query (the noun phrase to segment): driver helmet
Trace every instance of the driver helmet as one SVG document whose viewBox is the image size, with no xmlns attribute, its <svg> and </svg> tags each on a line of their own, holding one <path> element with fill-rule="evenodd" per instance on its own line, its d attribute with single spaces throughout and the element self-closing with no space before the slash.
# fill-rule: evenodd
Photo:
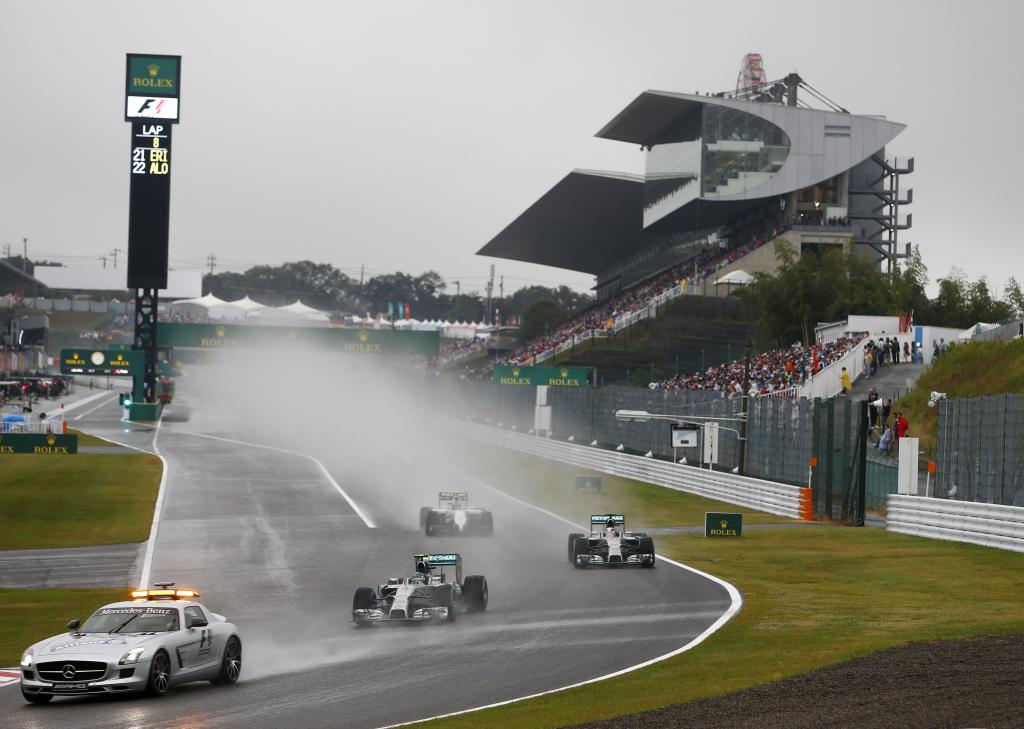
<svg viewBox="0 0 1024 729">
<path fill-rule="evenodd" d="M 425 560 L 418 560 L 416 564 L 416 572 L 425 575 L 429 573 L 429 566 Z"/>
</svg>

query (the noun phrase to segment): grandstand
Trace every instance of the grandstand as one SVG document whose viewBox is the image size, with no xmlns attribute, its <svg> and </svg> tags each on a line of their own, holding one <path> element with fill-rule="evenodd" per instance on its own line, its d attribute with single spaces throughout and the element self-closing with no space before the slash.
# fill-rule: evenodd
<svg viewBox="0 0 1024 729">
<path fill-rule="evenodd" d="M 566 176 L 483 247 L 477 254 L 541 264 L 595 275 L 597 300 L 605 301 L 677 266 L 690 267 L 683 275 L 705 295 L 728 295 L 714 283 L 720 278 L 740 269 L 748 274 L 775 270 L 774 244 L 784 238 L 799 252 L 838 245 L 891 263 L 902 256 L 897 234 L 910 226 L 911 218 L 900 219 L 900 208 L 912 202 L 912 190 L 901 190 L 899 178 L 913 170 L 912 159 L 904 166 L 885 157 L 885 146 L 906 127 L 878 116 L 850 114 L 792 74 L 783 81 L 761 83 L 754 89 L 704 96 L 646 90 L 598 132 L 597 137 L 638 144 L 645 156 L 645 175 L 577 170 Z M 799 95 L 803 91 L 829 108 L 812 108 Z"/>
<path fill-rule="evenodd" d="M 900 256 L 898 232 L 910 227 L 911 218 L 900 219 L 900 208 L 912 202 L 912 190 L 901 192 L 900 178 L 913 170 L 913 160 L 904 166 L 885 157 L 885 146 L 906 127 L 878 116 L 851 114 L 793 74 L 780 81 L 766 82 L 758 59 L 758 84 L 708 96 L 661 91 L 644 91 L 597 133 L 598 137 L 640 145 L 646 158 L 645 175 L 577 170 L 566 176 L 477 252 L 483 255 L 547 265 L 595 275 L 597 303 L 549 335 L 525 344 L 502 359 L 521 364 L 542 362 L 591 339 L 606 337 L 655 313 L 659 306 L 686 293 L 725 298 L 757 272 L 774 273 L 777 265 L 776 247 L 784 240 L 798 255 L 831 247 L 873 257 L 891 267 Z"/>
</svg>

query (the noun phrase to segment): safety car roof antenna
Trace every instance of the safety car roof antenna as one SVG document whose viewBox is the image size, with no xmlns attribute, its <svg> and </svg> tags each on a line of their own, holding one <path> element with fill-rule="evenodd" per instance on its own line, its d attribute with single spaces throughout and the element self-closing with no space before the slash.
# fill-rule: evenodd
<svg viewBox="0 0 1024 729">
<path fill-rule="evenodd" d="M 154 584 L 156 588 L 163 589 L 168 589 L 175 586 L 176 582 L 155 582 Z"/>
</svg>

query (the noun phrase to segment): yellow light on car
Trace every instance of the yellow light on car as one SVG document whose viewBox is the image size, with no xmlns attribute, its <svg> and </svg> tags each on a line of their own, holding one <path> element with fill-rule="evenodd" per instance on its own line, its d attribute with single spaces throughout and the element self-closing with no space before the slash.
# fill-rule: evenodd
<svg viewBox="0 0 1024 729">
<path fill-rule="evenodd" d="M 184 589 L 180 590 L 176 590 L 175 596 L 178 598 L 194 598 L 199 597 L 199 593 L 193 589 Z"/>
<path fill-rule="evenodd" d="M 149 590 L 135 590 L 130 593 L 130 597 L 133 599 L 143 599 L 147 598 L 149 594 Z"/>
</svg>

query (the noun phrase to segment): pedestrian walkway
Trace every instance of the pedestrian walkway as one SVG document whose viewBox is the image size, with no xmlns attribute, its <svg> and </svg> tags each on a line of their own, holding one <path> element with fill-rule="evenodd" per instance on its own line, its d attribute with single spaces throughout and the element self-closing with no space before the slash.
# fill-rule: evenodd
<svg viewBox="0 0 1024 729">
<path fill-rule="evenodd" d="M 866 399 L 870 389 L 874 387 L 881 398 L 891 398 L 894 402 L 905 395 L 915 386 L 918 379 L 927 368 L 925 364 L 888 364 L 877 369 L 875 375 L 869 377 L 862 375 L 854 382 L 849 397 L 859 400 Z"/>
</svg>

